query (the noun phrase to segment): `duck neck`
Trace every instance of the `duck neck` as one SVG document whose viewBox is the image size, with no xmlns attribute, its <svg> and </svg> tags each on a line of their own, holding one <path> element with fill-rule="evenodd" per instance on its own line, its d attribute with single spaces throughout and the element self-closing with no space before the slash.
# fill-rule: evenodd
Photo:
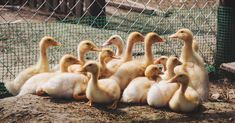
<svg viewBox="0 0 235 123">
<path fill-rule="evenodd" d="M 182 48 L 181 56 L 182 56 L 185 61 L 188 57 L 191 57 L 193 52 L 192 45 L 192 40 L 186 40 L 188 41 L 184 41 L 184 46 Z"/>
<path fill-rule="evenodd" d="M 127 42 L 127 45 L 123 59 L 124 62 L 132 60 L 132 51 L 134 44 L 131 40 L 130 38 Z"/>
<path fill-rule="evenodd" d="M 147 40 L 149 41 L 145 41 L 145 57 L 144 55 L 145 59 L 145 66 L 147 66 L 151 64 L 153 64 L 153 59 L 154 61 L 153 57 L 152 48 L 152 44 L 153 44 L 151 40 Z"/>
<path fill-rule="evenodd" d="M 82 51 L 79 51 L 78 57 L 81 63 L 81 65 L 84 65 L 85 63 L 85 56 L 86 52 Z"/>
<path fill-rule="evenodd" d="M 117 48 L 116 56 L 121 56 L 123 51 L 123 44 L 119 44 L 118 43 Z"/>
<path fill-rule="evenodd" d="M 91 80 L 95 86 L 96 84 L 97 86 L 98 80 L 99 72 L 97 71 L 98 72 L 91 73 Z"/>
<path fill-rule="evenodd" d="M 179 88 L 181 93 L 184 94 L 187 88 L 187 85 L 181 84 L 180 82 L 180 88 Z"/>
<path fill-rule="evenodd" d="M 166 79 L 169 79 L 175 76 L 174 69 L 174 67 L 171 63 L 168 68 L 167 66 L 167 72 L 168 78 Z"/>
<path fill-rule="evenodd" d="M 49 70 L 49 66 L 47 52 L 47 48 L 49 47 L 46 47 L 42 45 L 41 47 L 40 45 L 40 55 L 39 60 L 37 64 L 38 67 L 41 72 L 48 72 Z"/>
<path fill-rule="evenodd" d="M 63 63 L 63 62 L 61 63 L 60 64 L 60 72 L 68 72 L 68 67 L 69 65 Z"/>
<path fill-rule="evenodd" d="M 105 58 L 103 57 L 99 57 L 100 65 L 101 63 L 101 68 L 106 68 Z"/>
<path fill-rule="evenodd" d="M 165 64 L 163 64 L 163 71 L 166 71 L 167 69 Z"/>
</svg>

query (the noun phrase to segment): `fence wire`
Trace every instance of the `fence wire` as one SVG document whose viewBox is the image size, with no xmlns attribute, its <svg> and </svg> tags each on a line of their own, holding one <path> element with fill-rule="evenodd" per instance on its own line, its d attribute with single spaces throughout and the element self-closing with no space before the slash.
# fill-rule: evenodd
<svg viewBox="0 0 235 123">
<path fill-rule="evenodd" d="M 35 64 L 39 56 L 39 52 L 38 43 L 43 36 L 47 35 L 55 37 L 55 39 L 63 43 L 64 46 L 52 48 L 49 51 L 50 66 L 57 64 L 61 56 L 68 53 L 77 55 L 76 45 L 82 40 L 89 39 L 100 45 L 113 34 L 119 34 L 124 40 L 131 31 L 138 31 L 145 34 L 151 31 L 157 32 L 158 34 L 167 39 L 166 43 L 155 45 L 153 49 L 156 57 L 162 55 L 179 55 L 182 46 L 182 42 L 172 40 L 167 37 L 181 27 L 185 27 L 190 29 L 195 33 L 195 38 L 199 43 L 199 52 L 203 57 L 207 64 L 213 64 L 216 44 L 216 17 L 217 5 L 216 0 L 159 0 L 73 0 L 0 0 L 0 76 L 0 81 L 4 82 L 14 79 L 19 72 L 31 65 Z M 137 57 L 144 54 L 143 44 L 135 46 L 134 53 L 135 57 Z M 91 59 L 96 58 L 97 54 L 91 53 L 86 56 Z"/>
</svg>

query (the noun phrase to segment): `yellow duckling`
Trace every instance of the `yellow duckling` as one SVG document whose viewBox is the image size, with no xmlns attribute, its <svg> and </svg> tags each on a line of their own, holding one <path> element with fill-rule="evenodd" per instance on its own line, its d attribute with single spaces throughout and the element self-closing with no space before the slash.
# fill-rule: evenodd
<svg viewBox="0 0 235 123">
<path fill-rule="evenodd" d="M 162 64 L 163 66 L 162 72 L 165 72 L 166 70 L 166 63 L 168 59 L 168 57 L 166 56 L 161 56 L 153 62 L 155 63 L 153 64 Z"/>
<path fill-rule="evenodd" d="M 153 57 L 152 48 L 152 44 L 158 42 L 163 42 L 165 41 L 156 34 L 157 33 L 151 32 L 146 35 L 144 40 L 145 42 L 145 53 L 144 60 L 133 60 L 122 64 L 114 74 L 114 75 L 110 77 L 115 80 L 119 85 L 122 91 L 123 90 L 127 87 L 127 86 L 131 80 L 139 76 L 144 76 L 144 72 L 147 66 L 151 64 L 153 64 Z"/>
<path fill-rule="evenodd" d="M 60 66 L 60 71 L 58 72 L 53 72 L 55 73 L 49 72 L 38 74 L 32 77 L 28 80 L 25 83 L 22 87 L 18 95 L 19 96 L 27 94 L 34 94 L 36 93 L 36 89 L 41 85 L 47 82 L 48 82 L 49 79 L 57 75 L 61 75 L 61 73 L 65 73 L 69 71 L 67 71 L 68 66 L 75 64 L 79 64 L 80 63 L 78 59 L 71 55 L 64 55 L 61 59 L 59 64 Z"/>
<path fill-rule="evenodd" d="M 178 89 L 178 85 L 175 83 L 169 83 L 166 81 L 175 76 L 174 69 L 176 66 L 181 64 L 177 57 L 171 56 L 170 56 L 167 61 L 166 68 L 167 66 L 167 71 L 165 73 L 167 77 L 166 76 L 166 80 L 162 80 L 158 83 L 154 83 L 150 88 L 147 95 L 147 103 L 151 106 L 157 107 L 161 107 L 166 106 L 176 90 Z"/>
<path fill-rule="evenodd" d="M 147 77 L 138 77 L 132 80 L 128 86 L 127 86 L 123 92 L 121 100 L 122 102 L 131 103 L 146 103 L 147 101 L 147 93 L 152 84 L 154 83 L 157 78 L 161 78 L 159 76 L 159 74 L 162 74 L 161 70 L 155 65 L 150 65 L 146 68 L 145 72 L 145 76 Z"/>
<path fill-rule="evenodd" d="M 114 72 L 110 70 L 106 67 L 106 62 L 104 61 L 109 61 L 113 59 L 120 59 L 114 55 L 116 54 L 111 50 L 113 49 L 107 48 L 103 48 L 99 55 L 99 61 L 100 73 L 99 78 L 106 78 L 111 76 L 111 74 L 112 76 Z"/>
<path fill-rule="evenodd" d="M 199 66 L 191 62 L 187 62 L 182 65 L 178 66 L 174 69 L 174 70 L 177 75 L 177 73 L 179 74 L 184 72 L 188 73 L 188 75 L 191 81 L 189 82 L 189 86 L 190 86 L 195 89 L 198 93 L 200 97 L 201 101 L 207 101 L 209 94 L 209 79 L 208 74 L 206 69 Z"/>
<path fill-rule="evenodd" d="M 98 63 L 90 61 L 89 60 L 80 70 L 80 72 L 87 72 L 91 73 L 91 78 L 88 83 L 88 85 L 86 91 L 86 96 L 89 100 L 89 105 L 91 106 L 93 102 L 98 103 L 112 103 L 112 105 L 107 108 L 115 109 L 117 106 L 118 101 L 120 97 L 120 93 L 121 93 L 119 85 L 112 79 L 102 79 L 98 80 L 98 78 L 100 70 Z"/>
<path fill-rule="evenodd" d="M 190 80 L 187 74 L 178 74 L 169 81 L 169 82 L 173 83 L 177 83 L 181 86 L 179 88 L 174 94 L 169 102 L 169 106 L 173 111 L 180 112 L 190 112 L 196 110 L 200 103 L 200 98 L 197 92 L 192 88 L 188 86 L 188 84 Z"/>
<path fill-rule="evenodd" d="M 112 44 L 116 46 L 117 47 L 116 56 L 122 57 L 121 56 L 123 52 L 123 46 L 124 48 L 123 44 L 124 46 L 123 41 L 123 39 L 118 35 L 112 35 L 109 39 L 102 44 L 103 47 L 110 45 L 112 45 Z"/>
<path fill-rule="evenodd" d="M 41 82 L 39 86 L 37 87 L 36 92 L 37 95 L 41 95 L 45 93 L 53 97 L 64 98 L 73 98 L 78 100 L 86 98 L 85 97 L 85 92 L 87 85 L 87 83 L 89 79 L 85 75 L 81 74 L 72 73 L 68 73 L 67 68 L 73 64 L 80 63 L 78 59 L 72 55 L 66 55 L 62 57 L 60 64 L 60 73 L 56 73 L 45 82 Z"/>
<path fill-rule="evenodd" d="M 45 72 L 49 72 L 49 65 L 47 55 L 47 49 L 52 46 L 60 46 L 61 44 L 51 37 L 47 36 L 46 36 L 42 38 L 39 44 L 40 50 L 40 55 L 39 60 L 37 64 L 30 67 L 20 72 L 15 79 L 11 82 L 6 82 L 5 85 L 8 91 L 13 95 L 17 95 L 19 92 L 24 83 L 30 78 L 35 75 L 41 73 Z"/>
<path fill-rule="evenodd" d="M 176 38 L 180 39 L 184 41 L 184 47 L 183 45 L 181 54 L 180 58 L 180 61 L 183 63 L 187 62 L 191 62 L 196 64 L 202 67 L 204 67 L 204 61 L 202 57 L 197 53 L 198 48 L 198 44 L 195 44 L 194 47 L 196 49 L 193 49 L 192 45 L 194 44 L 192 43 L 196 41 L 193 41 L 193 33 L 188 29 L 183 28 L 183 29 L 178 30 L 176 33 L 169 36 L 171 38 Z"/>
<path fill-rule="evenodd" d="M 137 32 L 134 32 L 130 33 L 127 39 L 127 45 L 124 53 L 121 57 L 121 59 L 114 59 L 107 63 L 107 68 L 111 70 L 112 71 L 116 72 L 119 67 L 124 63 L 128 61 L 131 61 L 132 59 L 132 52 L 133 48 L 136 43 L 142 42 L 144 41 L 144 37 L 141 33 Z"/>
</svg>

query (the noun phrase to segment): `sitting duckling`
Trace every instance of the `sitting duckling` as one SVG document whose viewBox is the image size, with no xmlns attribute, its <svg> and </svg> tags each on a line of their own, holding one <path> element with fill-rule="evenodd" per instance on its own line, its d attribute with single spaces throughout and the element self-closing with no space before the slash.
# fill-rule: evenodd
<svg viewBox="0 0 235 123">
<path fill-rule="evenodd" d="M 91 73 L 91 78 L 88 83 L 88 85 L 86 91 L 86 97 L 87 97 L 89 101 L 88 103 L 90 106 L 94 103 L 92 102 L 99 103 L 112 103 L 112 105 L 107 108 L 113 109 L 116 109 L 118 101 L 119 101 L 121 91 L 119 86 L 118 83 L 114 82 L 116 81 L 112 79 L 102 79 L 98 80 L 99 72 L 100 74 L 100 69 L 98 63 L 94 61 L 88 61 L 80 70 L 80 72 L 87 72 Z"/>
<path fill-rule="evenodd" d="M 55 46 L 59 46 L 62 44 L 58 42 L 53 38 L 48 36 L 46 36 L 42 38 L 39 44 L 40 50 L 40 55 L 39 60 L 37 64 L 30 67 L 20 72 L 15 79 L 11 82 L 4 83 L 7 89 L 11 94 L 16 95 L 20 92 L 21 87 L 25 84 L 25 82 L 33 76 L 37 74 L 43 73 L 45 72 L 49 72 L 49 66 L 47 54 L 47 49 L 50 47 Z"/>
<path fill-rule="evenodd" d="M 200 103 L 200 98 L 197 92 L 192 88 L 188 86 L 188 84 L 190 80 L 187 74 L 186 73 L 182 73 L 177 75 L 170 80 L 168 81 L 171 83 L 178 83 L 180 85 L 179 89 L 175 92 L 173 96 L 169 102 L 169 106 L 173 111 L 180 112 L 189 112 L 193 111 L 197 109 Z"/>
<path fill-rule="evenodd" d="M 154 81 L 158 78 L 160 78 L 159 75 L 160 74 L 162 74 L 161 70 L 155 65 L 150 65 L 146 68 L 145 72 L 145 76 L 147 77 L 138 77 L 132 80 L 130 83 L 123 92 L 121 100 L 122 102 L 131 103 L 146 103 L 147 101 L 147 93 L 152 84 L 156 82 Z"/>
</svg>

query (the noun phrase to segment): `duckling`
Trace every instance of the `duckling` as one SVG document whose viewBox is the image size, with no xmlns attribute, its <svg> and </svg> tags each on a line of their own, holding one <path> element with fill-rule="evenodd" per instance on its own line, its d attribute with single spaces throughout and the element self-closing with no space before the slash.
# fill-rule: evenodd
<svg viewBox="0 0 235 123">
<path fill-rule="evenodd" d="M 78 97 L 78 93 L 80 94 L 85 92 L 86 84 L 86 83 L 88 80 L 89 79 L 85 76 L 80 74 L 70 73 L 68 73 L 68 66 L 72 65 L 73 64 L 78 64 L 80 63 L 78 59 L 77 61 L 77 58 L 73 56 L 68 54 L 63 56 L 60 61 L 60 72 L 48 73 L 44 73 L 38 74 L 32 77 L 23 85 L 21 90 L 19 94 L 17 95 L 19 96 L 27 94 L 34 94 L 41 95 L 44 93 L 46 93 L 53 96 L 60 97 L 71 97 L 72 94 L 76 99 L 77 95 Z M 73 94 L 70 93 L 74 92 Z M 70 91 L 73 90 L 75 91 Z"/>
<path fill-rule="evenodd" d="M 203 58 L 197 53 L 198 48 L 197 50 L 197 46 L 199 45 L 195 44 L 194 47 L 195 48 L 194 50 L 192 46 L 193 44 L 193 35 L 192 31 L 191 31 L 188 29 L 183 28 L 183 29 L 178 30 L 176 33 L 169 36 L 171 38 L 176 38 L 180 39 L 184 41 L 184 47 L 183 45 L 181 54 L 180 58 L 180 61 L 184 63 L 187 62 L 191 62 L 196 64 L 202 67 L 204 67 L 204 62 Z"/>
<path fill-rule="evenodd" d="M 166 70 L 166 64 L 168 57 L 166 56 L 161 56 L 153 62 L 155 63 L 153 64 L 162 64 L 163 66 L 162 72 L 165 72 Z"/>
<path fill-rule="evenodd" d="M 180 87 L 179 88 L 174 94 L 169 102 L 169 106 L 173 111 L 180 112 L 190 112 L 196 110 L 200 104 L 200 98 L 197 92 L 192 88 L 188 86 L 190 79 L 186 73 L 181 73 L 183 74 L 178 74 L 175 76 L 170 80 L 168 81 L 171 83 L 178 83 Z"/>
<path fill-rule="evenodd" d="M 103 47 L 110 45 L 112 45 L 112 44 L 116 46 L 117 47 L 116 56 L 120 57 L 121 56 L 123 52 L 123 46 L 124 48 L 123 44 L 124 46 L 123 42 L 123 38 L 122 40 L 121 36 L 117 35 L 112 35 L 109 39 L 102 44 Z"/>
<path fill-rule="evenodd" d="M 187 62 L 182 65 L 177 66 L 174 70 L 176 74 L 177 73 L 179 74 L 183 72 L 189 73 L 188 74 L 188 75 L 191 81 L 189 82 L 189 86 L 195 89 L 198 93 L 200 97 L 201 101 L 207 101 L 209 94 L 209 79 L 207 70 L 199 66 L 198 65 L 191 62 Z"/>
<path fill-rule="evenodd" d="M 199 51 L 199 46 L 197 45 L 199 45 L 197 41 L 194 39 L 192 45 L 192 49 L 196 52 L 198 53 Z"/>
<path fill-rule="evenodd" d="M 102 78 L 106 78 L 111 76 L 112 74 L 113 76 L 114 71 L 109 70 L 106 66 L 106 62 L 104 61 L 109 61 L 113 59 L 119 59 L 112 50 L 113 49 L 107 48 L 103 48 L 99 55 L 99 62 L 100 72 L 99 79 Z"/>
<path fill-rule="evenodd" d="M 39 60 L 36 65 L 34 65 L 20 72 L 15 79 L 11 82 L 4 83 L 8 91 L 13 95 L 17 95 L 19 92 L 24 83 L 30 78 L 35 75 L 41 73 L 45 72 L 49 72 L 49 66 L 47 54 L 47 49 L 50 47 L 55 46 L 59 46 L 62 44 L 58 42 L 53 38 L 48 36 L 46 36 L 42 38 L 39 44 L 40 50 L 40 55 Z"/>
<path fill-rule="evenodd" d="M 144 40 L 144 37 L 141 33 L 137 32 L 133 32 L 131 33 L 130 33 L 127 39 L 127 45 L 124 53 L 121 57 L 121 59 L 114 59 L 111 61 L 107 63 L 107 68 L 111 70 L 112 71 L 116 72 L 117 70 L 120 66 L 120 65 L 124 63 L 132 60 L 132 50 L 135 44 L 141 42 L 145 41 Z"/>
<path fill-rule="evenodd" d="M 145 72 L 145 76 L 147 77 L 138 77 L 132 80 L 128 86 L 127 86 L 123 92 L 121 100 L 122 102 L 131 103 L 147 103 L 147 93 L 152 84 L 156 82 L 155 80 L 158 78 L 160 78 L 159 75 L 160 74 L 162 74 L 162 71 L 155 65 L 150 65 L 146 68 Z"/>
<path fill-rule="evenodd" d="M 154 83 L 150 88 L 147 94 L 147 103 L 151 106 L 157 107 L 161 107 L 166 106 L 176 90 L 178 89 L 178 85 L 175 83 L 168 83 L 167 80 L 168 80 L 175 76 L 174 69 L 177 65 L 181 65 L 181 63 L 178 59 L 178 58 L 174 56 L 170 56 L 168 59 L 166 64 L 167 70 L 164 75 L 166 76 L 166 78 L 162 80 L 158 83 Z"/>
<path fill-rule="evenodd" d="M 47 94 L 53 97 L 62 98 L 73 98 L 77 100 L 84 99 L 85 97 L 85 92 L 88 80 L 90 80 L 86 76 L 82 74 L 72 73 L 68 73 L 67 69 L 65 68 L 69 68 L 67 67 L 72 65 L 70 64 L 78 63 L 79 61 L 77 58 L 71 55 L 65 55 L 61 60 L 62 64 L 61 69 L 61 73 L 58 73 L 48 79 L 48 81 L 41 84 L 37 87 L 36 92 L 37 95 L 42 95 L 46 93 Z"/>
<path fill-rule="evenodd" d="M 122 64 L 114 74 L 114 75 L 110 77 L 115 80 L 119 85 L 122 91 L 123 90 L 127 87 L 127 86 L 131 80 L 139 76 L 144 76 L 144 72 L 147 66 L 151 64 L 153 64 L 153 57 L 152 48 L 152 44 L 158 42 L 163 42 L 165 41 L 156 34 L 157 33 L 152 32 L 147 34 L 144 40 L 145 42 L 145 53 L 144 60 L 133 60 Z"/>
<path fill-rule="evenodd" d="M 174 56 L 170 56 L 167 61 L 166 64 L 166 70 L 163 75 L 160 75 L 163 80 L 167 80 L 171 78 L 175 75 L 174 70 L 175 67 L 182 64 L 177 57 Z"/>
<path fill-rule="evenodd" d="M 112 103 L 112 105 L 107 108 L 113 109 L 116 109 L 118 101 L 120 97 L 120 93 L 121 93 L 119 85 L 114 80 L 107 78 L 109 79 L 102 79 L 98 80 L 99 72 L 100 74 L 100 69 L 98 63 L 94 61 L 88 61 L 80 70 L 80 72 L 87 72 L 91 73 L 91 78 L 88 83 L 88 85 L 86 91 L 86 96 L 89 100 L 88 104 L 91 106 L 93 102 L 98 103 Z"/>
</svg>

